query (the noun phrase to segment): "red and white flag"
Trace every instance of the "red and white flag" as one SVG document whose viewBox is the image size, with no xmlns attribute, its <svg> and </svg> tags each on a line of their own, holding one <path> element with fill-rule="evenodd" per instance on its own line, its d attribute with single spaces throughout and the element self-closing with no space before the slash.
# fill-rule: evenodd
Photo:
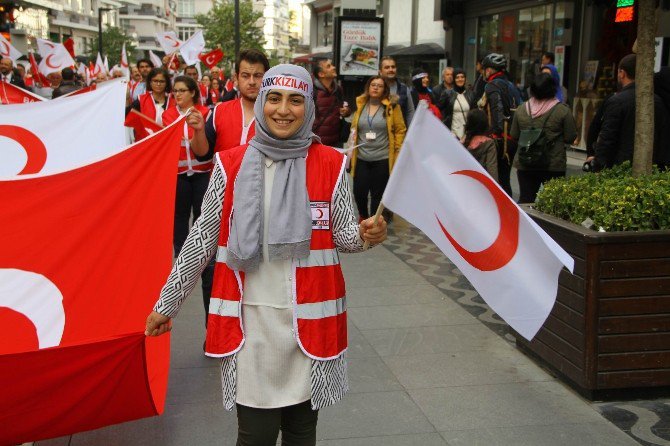
<svg viewBox="0 0 670 446">
<path fill-rule="evenodd" d="M 58 437 L 162 413 L 166 396 L 169 360 L 169 336 L 151 338 L 143 336 L 145 321 L 171 268 L 173 222 L 179 142 L 183 136 L 182 122 L 178 121 L 164 131 L 106 158 L 59 174 L 39 175 L 0 181 L 0 301 L 0 442 L 5 445 Z"/>
<path fill-rule="evenodd" d="M 75 62 L 64 45 L 47 41 L 43 41 L 42 45 L 40 48 L 40 52 L 42 59 L 39 65 L 39 71 L 46 76 L 47 75 L 53 72 L 60 72 L 63 68 L 74 66 Z M 42 52 L 42 48 L 46 51 L 50 49 L 51 51 L 45 55 Z M 38 40 L 38 47 L 39 45 L 39 39 Z"/>
<path fill-rule="evenodd" d="M 149 57 L 155 68 L 156 67 L 157 68 L 162 66 L 162 62 L 161 58 L 157 55 L 151 50 L 149 50 Z"/>
<path fill-rule="evenodd" d="M 0 156 L 0 178 L 4 178 L 37 173 L 47 174 L 63 171 L 96 160 L 107 157 L 125 147 L 125 130 L 123 126 L 126 89 L 125 83 L 115 82 L 107 88 L 102 88 L 86 94 L 35 103 L 7 105 L 0 107 Z"/>
<path fill-rule="evenodd" d="M 166 54 L 171 54 L 178 51 L 183 42 L 178 39 L 176 33 L 173 31 L 169 31 L 165 32 L 160 32 L 155 35 L 161 47 Z"/>
<path fill-rule="evenodd" d="M 50 82 L 43 73 L 40 73 L 38 65 L 32 52 L 29 52 L 29 61 L 31 68 L 31 72 L 33 79 L 39 83 L 44 87 L 48 87 L 51 85 Z"/>
<path fill-rule="evenodd" d="M 223 51 L 219 47 L 207 53 L 199 54 L 199 58 L 207 67 L 211 69 L 215 66 L 223 59 L 224 55 Z"/>
<path fill-rule="evenodd" d="M 574 260 L 517 206 L 448 130 L 425 106 L 420 106 L 415 114 L 382 199 L 383 204 L 422 230 L 459 269 L 471 283 L 488 305 L 515 330 L 527 339 L 532 339 L 548 317 L 556 298 L 559 274 L 564 265 L 572 272 Z"/>
<path fill-rule="evenodd" d="M 33 102 L 40 102 L 45 100 L 45 99 L 26 90 L 6 82 L 2 81 L 0 84 L 0 103 L 5 105 L 10 104 L 23 104 Z"/>
<path fill-rule="evenodd" d="M 98 74 L 102 73 L 107 74 L 107 70 L 101 54 L 98 52 L 96 60 L 95 68 L 93 74 L 92 72 L 92 77 L 95 78 Z"/>
<path fill-rule="evenodd" d="M 42 58 L 43 58 L 55 51 L 58 44 L 54 42 L 45 39 L 37 38 L 36 40 L 38 48 L 38 52 Z"/>
<path fill-rule="evenodd" d="M 75 47 L 75 43 L 72 37 L 70 37 L 64 41 L 63 44 L 66 49 L 73 59 L 75 58 L 75 53 L 74 49 Z"/>
<path fill-rule="evenodd" d="M 184 61 L 187 66 L 196 64 L 200 61 L 199 56 L 205 47 L 205 42 L 202 30 L 198 30 L 185 42 L 180 46 L 179 51 Z"/>
<path fill-rule="evenodd" d="M 161 130 L 163 126 L 147 116 L 133 109 L 131 109 L 125 119 L 124 126 L 132 128 L 135 132 L 135 140 L 138 141 L 143 139 Z"/>
<path fill-rule="evenodd" d="M 1 33 L 0 35 L 0 57 L 6 57 L 12 59 L 12 61 L 17 62 L 15 61 L 23 55 L 23 54 L 14 47 L 11 44 Z"/>
<path fill-rule="evenodd" d="M 130 78 L 130 74 L 129 63 L 127 54 L 126 49 L 126 45 L 124 41 L 122 48 L 121 56 L 119 66 L 120 64 L 121 70 L 124 74 L 124 76 L 128 79 Z"/>
</svg>

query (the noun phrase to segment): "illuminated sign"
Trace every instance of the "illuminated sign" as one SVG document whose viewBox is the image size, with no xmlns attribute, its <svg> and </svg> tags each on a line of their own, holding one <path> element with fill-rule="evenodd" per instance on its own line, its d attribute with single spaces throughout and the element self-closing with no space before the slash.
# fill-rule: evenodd
<svg viewBox="0 0 670 446">
<path fill-rule="evenodd" d="M 617 0 L 617 7 L 615 21 L 617 23 L 631 22 L 634 18 L 634 6 L 635 0 Z"/>
<path fill-rule="evenodd" d="M 635 2 L 635 0 L 617 0 L 617 8 L 627 7 L 629 6 L 633 6 Z"/>
</svg>

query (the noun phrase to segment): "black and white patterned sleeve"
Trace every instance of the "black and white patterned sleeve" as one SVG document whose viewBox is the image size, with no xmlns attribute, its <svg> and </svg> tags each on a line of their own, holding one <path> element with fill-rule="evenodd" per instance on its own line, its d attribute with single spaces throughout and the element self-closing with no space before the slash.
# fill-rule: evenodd
<svg viewBox="0 0 670 446">
<path fill-rule="evenodd" d="M 216 251 L 222 215 L 223 199 L 226 184 L 225 175 L 218 163 L 214 163 L 214 169 L 204 197 L 200 216 L 193 225 L 179 255 L 176 260 L 166 283 L 161 291 L 159 299 L 154 307 L 154 311 L 172 318 L 176 316 L 182 304 L 195 287 L 199 277 Z"/>
<path fill-rule="evenodd" d="M 333 227 L 333 237 L 336 245 L 339 251 L 351 253 L 363 251 L 363 242 L 359 233 L 359 224 L 355 212 L 349 184 L 349 176 L 343 168 L 340 180 L 333 196 L 333 213 L 332 217 Z"/>
</svg>

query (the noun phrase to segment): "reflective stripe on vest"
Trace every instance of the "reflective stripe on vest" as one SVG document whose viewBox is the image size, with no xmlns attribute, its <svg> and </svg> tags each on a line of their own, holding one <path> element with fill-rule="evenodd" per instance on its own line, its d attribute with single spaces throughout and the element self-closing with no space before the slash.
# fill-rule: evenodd
<svg viewBox="0 0 670 446">
<path fill-rule="evenodd" d="M 307 259 L 300 259 L 296 262 L 298 267 L 333 266 L 339 264 L 339 258 L 336 247 L 335 249 L 311 250 Z M 216 261 L 222 263 L 226 263 L 228 256 L 227 247 L 223 246 L 219 246 L 217 249 Z"/>
<path fill-rule="evenodd" d="M 310 320 L 319 319 L 336 316 L 345 312 L 346 310 L 346 298 L 343 297 L 338 299 L 315 303 L 298 304 L 296 307 L 296 317 L 299 319 L 306 319 Z"/>
<path fill-rule="evenodd" d="M 240 317 L 240 305 L 239 301 L 228 300 L 216 298 L 210 298 L 208 313 L 227 317 Z"/>
</svg>

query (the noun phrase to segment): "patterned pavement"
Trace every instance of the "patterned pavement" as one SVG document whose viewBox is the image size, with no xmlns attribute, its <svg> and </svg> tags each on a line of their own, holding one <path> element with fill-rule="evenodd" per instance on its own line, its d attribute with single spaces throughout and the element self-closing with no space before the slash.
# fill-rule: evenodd
<svg viewBox="0 0 670 446">
<path fill-rule="evenodd" d="M 437 248 L 423 233 L 397 216 L 395 216 L 393 223 L 389 225 L 389 237 L 384 246 L 400 259 L 421 275 L 448 297 L 460 305 L 490 329 L 513 345 L 515 341 L 508 325 L 492 311 L 461 273 Z M 640 444 L 646 446 L 670 446 L 670 399 L 645 400 L 608 402 L 597 402 L 591 403 L 599 413 Z"/>
</svg>

